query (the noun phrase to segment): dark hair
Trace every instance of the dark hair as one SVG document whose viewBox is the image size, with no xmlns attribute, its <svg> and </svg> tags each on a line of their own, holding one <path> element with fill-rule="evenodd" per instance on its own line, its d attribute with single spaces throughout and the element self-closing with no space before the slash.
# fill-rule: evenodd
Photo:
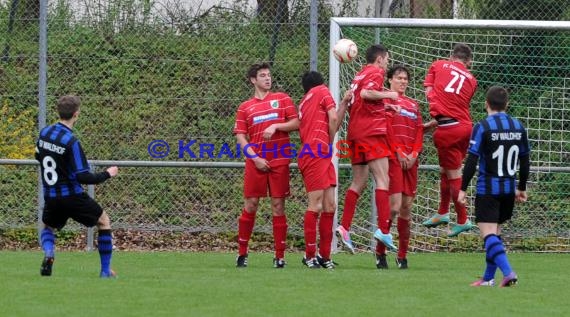
<svg viewBox="0 0 570 317">
<path fill-rule="evenodd" d="M 388 49 L 384 46 L 381 44 L 376 44 L 369 47 L 366 52 L 366 62 L 370 64 L 375 62 L 378 56 L 384 56 L 388 53 Z"/>
<path fill-rule="evenodd" d="M 270 69 L 270 65 L 268 63 L 262 62 L 264 63 L 258 63 L 251 65 L 247 72 L 247 78 L 249 83 L 251 79 L 252 78 L 256 78 L 257 76 L 258 71 L 262 69 Z"/>
<path fill-rule="evenodd" d="M 64 120 L 68 120 L 72 118 L 74 113 L 78 111 L 81 103 L 80 97 L 72 95 L 67 95 L 59 98 L 57 102 L 57 109 L 60 119 Z"/>
<path fill-rule="evenodd" d="M 506 110 L 509 98 L 508 93 L 506 89 L 500 86 L 492 86 L 487 90 L 486 95 L 486 100 L 492 110 L 497 111 L 502 111 Z"/>
<path fill-rule="evenodd" d="M 397 73 L 404 72 L 407 74 L 409 80 L 410 76 L 410 72 L 409 69 L 405 66 L 401 64 L 396 64 L 389 68 L 389 69 L 387 72 L 387 76 L 386 74 L 387 79 L 390 79 L 394 77 Z"/>
<path fill-rule="evenodd" d="M 466 44 L 462 43 L 458 43 L 454 45 L 452 53 L 452 57 L 453 57 L 460 60 L 464 62 L 468 62 L 472 60 L 473 56 L 471 48 Z"/>
<path fill-rule="evenodd" d="M 323 84 L 324 82 L 322 75 L 318 72 L 314 71 L 307 71 L 309 72 L 305 72 L 302 76 L 302 85 L 305 93 L 307 93 L 312 88 Z"/>
</svg>

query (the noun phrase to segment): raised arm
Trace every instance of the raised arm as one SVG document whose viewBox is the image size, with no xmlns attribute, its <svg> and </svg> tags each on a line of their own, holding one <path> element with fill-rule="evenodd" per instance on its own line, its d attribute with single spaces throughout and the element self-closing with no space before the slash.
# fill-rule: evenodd
<svg viewBox="0 0 570 317">
<path fill-rule="evenodd" d="M 374 90 L 362 89 L 360 93 L 361 98 L 373 101 L 383 99 L 388 99 L 397 100 L 398 98 L 398 93 L 394 91 L 380 91 Z"/>
<path fill-rule="evenodd" d="M 349 105 L 352 99 L 354 94 L 352 90 L 347 90 L 341 101 L 337 110 L 336 109 L 337 119 L 337 125 L 335 131 L 335 133 L 340 129 Z"/>
</svg>

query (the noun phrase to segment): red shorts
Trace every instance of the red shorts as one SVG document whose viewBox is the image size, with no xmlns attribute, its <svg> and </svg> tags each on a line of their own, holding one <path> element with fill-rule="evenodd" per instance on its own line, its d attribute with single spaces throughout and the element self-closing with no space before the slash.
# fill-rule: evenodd
<svg viewBox="0 0 570 317">
<path fill-rule="evenodd" d="M 389 159 L 389 177 L 390 181 L 389 186 L 389 195 L 401 193 L 406 196 L 415 197 L 417 189 L 418 164 L 417 160 L 413 167 L 407 170 L 403 170 L 400 163 L 397 159 Z"/>
<path fill-rule="evenodd" d="M 285 164 L 280 166 L 272 167 L 271 171 L 267 172 L 261 171 L 255 167 L 255 163 L 250 159 L 246 160 L 244 175 L 244 198 L 261 197 L 267 197 L 269 191 L 269 196 L 275 198 L 282 198 L 290 195 L 290 187 L 289 182 L 290 178 L 289 169 L 289 165 Z"/>
<path fill-rule="evenodd" d="M 373 160 L 392 156 L 392 152 L 385 135 L 374 135 L 355 140 L 348 141 L 349 148 L 347 153 L 343 153 L 350 156 L 352 165 L 361 165 Z M 339 154 L 341 158 L 343 154 Z"/>
<path fill-rule="evenodd" d="M 433 135 L 433 141 L 438 153 L 439 163 L 440 166 L 446 169 L 457 169 L 461 168 L 464 159 L 467 153 L 472 130 L 471 124 L 459 123 L 451 125 L 438 126 Z"/>
<path fill-rule="evenodd" d="M 312 158 L 308 156 L 303 157 L 298 159 L 299 168 L 301 172 L 307 193 L 310 192 L 320 190 L 324 190 L 330 187 L 335 187 L 337 184 L 336 174 L 334 166 L 330 158 L 327 159 L 319 158 L 320 157 Z"/>
</svg>

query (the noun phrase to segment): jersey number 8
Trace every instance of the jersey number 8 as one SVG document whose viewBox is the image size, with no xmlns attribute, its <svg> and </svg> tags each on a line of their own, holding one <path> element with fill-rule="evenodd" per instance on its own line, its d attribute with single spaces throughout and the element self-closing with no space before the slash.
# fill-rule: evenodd
<svg viewBox="0 0 570 317">
<path fill-rule="evenodd" d="M 58 176 L 56 170 L 56 163 L 52 157 L 51 156 L 47 156 L 42 160 L 43 172 L 43 176 L 44 180 L 47 184 L 51 186 L 55 184 L 58 180 Z"/>
</svg>

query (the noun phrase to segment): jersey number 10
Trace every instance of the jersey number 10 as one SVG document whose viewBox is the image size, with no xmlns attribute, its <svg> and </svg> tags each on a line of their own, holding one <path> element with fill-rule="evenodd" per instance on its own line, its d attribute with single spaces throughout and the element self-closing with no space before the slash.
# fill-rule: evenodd
<svg viewBox="0 0 570 317">
<path fill-rule="evenodd" d="M 509 148 L 506 161 L 504 159 L 504 145 L 500 145 L 497 149 L 492 155 L 492 158 L 498 160 L 497 165 L 497 173 L 499 177 L 504 177 L 504 169 L 506 169 L 508 176 L 512 177 L 515 176 L 517 164 L 518 164 L 518 159 L 519 149 L 518 145 L 513 145 Z"/>
</svg>

